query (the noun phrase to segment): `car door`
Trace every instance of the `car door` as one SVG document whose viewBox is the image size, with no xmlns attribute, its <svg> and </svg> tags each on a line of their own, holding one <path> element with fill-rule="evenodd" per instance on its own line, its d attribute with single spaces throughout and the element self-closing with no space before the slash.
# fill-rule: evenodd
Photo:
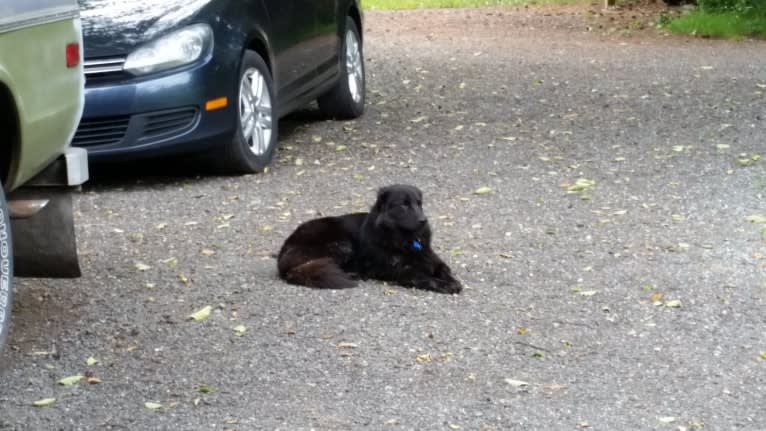
<svg viewBox="0 0 766 431">
<path fill-rule="evenodd" d="M 337 72 L 339 47 L 341 42 L 342 19 L 345 18 L 339 14 L 338 0 L 315 0 L 317 11 L 318 28 L 317 29 L 318 34 L 316 43 L 314 47 L 317 61 L 317 72 L 322 79 L 333 75 Z"/>
<path fill-rule="evenodd" d="M 311 81 L 315 79 L 318 62 L 317 49 L 319 45 L 320 35 L 317 30 L 317 17 L 318 3 L 313 0 L 263 0 L 269 12 L 271 27 L 271 45 L 275 55 L 274 80 L 280 102 L 283 106 L 309 90 Z"/>
</svg>

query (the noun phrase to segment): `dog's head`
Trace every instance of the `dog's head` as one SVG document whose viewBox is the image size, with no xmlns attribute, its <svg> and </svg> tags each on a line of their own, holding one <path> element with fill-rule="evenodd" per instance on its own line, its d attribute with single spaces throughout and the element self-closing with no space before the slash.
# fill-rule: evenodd
<svg viewBox="0 0 766 431">
<path fill-rule="evenodd" d="M 422 209 L 422 192 L 416 187 L 409 185 L 392 185 L 379 189 L 376 202 L 371 211 L 375 217 L 375 225 L 400 234 L 414 238 L 427 239 L 430 235 L 428 221 Z"/>
</svg>

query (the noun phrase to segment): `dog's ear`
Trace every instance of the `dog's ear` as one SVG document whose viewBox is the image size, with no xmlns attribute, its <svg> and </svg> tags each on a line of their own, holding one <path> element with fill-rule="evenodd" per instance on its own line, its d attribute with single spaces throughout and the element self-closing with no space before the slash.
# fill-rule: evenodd
<svg viewBox="0 0 766 431">
<path fill-rule="evenodd" d="M 381 212 L 385 210 L 384 206 L 389 198 L 391 191 L 390 187 L 383 187 L 378 190 L 376 201 L 374 205 L 373 210 L 377 212 Z"/>
</svg>

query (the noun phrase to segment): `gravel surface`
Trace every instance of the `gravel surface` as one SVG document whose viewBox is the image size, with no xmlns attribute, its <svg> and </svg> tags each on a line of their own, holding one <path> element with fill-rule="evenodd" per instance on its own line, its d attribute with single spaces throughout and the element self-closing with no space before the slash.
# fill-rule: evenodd
<svg viewBox="0 0 766 431">
<path fill-rule="evenodd" d="M 766 430 L 766 233 L 747 217 L 766 214 L 766 169 L 764 131 L 766 124 L 766 43 L 757 41 L 727 42 L 662 36 L 653 29 L 612 27 L 612 16 L 567 8 L 492 9 L 367 13 L 368 112 L 358 122 L 326 122 L 312 107 L 282 122 L 281 150 L 267 174 L 239 177 L 97 176 L 75 200 L 83 277 L 78 280 L 19 280 L 12 331 L 0 362 L 0 430 L 686 430 Z M 321 291 L 286 285 L 278 279 L 272 254 L 297 223 L 313 217 L 367 209 L 380 185 L 409 182 L 423 189 L 436 247 L 467 287 L 462 295 L 447 296 L 370 282 L 348 291 Z M 80 374 L 101 380 L 98 384 L 57 385 L 61 378 Z M 197 323 L 187 316 L 210 305 L 210 317 Z M 33 400 L 57 398 L 49 407 L 33 407 Z"/>
</svg>

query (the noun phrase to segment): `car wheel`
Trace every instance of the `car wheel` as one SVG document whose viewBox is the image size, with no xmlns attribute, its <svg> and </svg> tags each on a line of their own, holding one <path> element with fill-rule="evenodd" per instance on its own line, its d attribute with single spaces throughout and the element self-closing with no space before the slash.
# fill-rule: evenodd
<svg viewBox="0 0 766 431">
<path fill-rule="evenodd" d="M 219 172 L 230 174 L 241 174 L 260 172 L 270 163 L 277 143 L 277 126 L 278 120 L 274 108 L 274 90 L 272 76 L 264 61 L 255 51 L 246 50 L 243 56 L 240 68 L 237 101 L 237 130 L 232 141 L 228 143 L 225 153 L 218 163 Z"/>
<path fill-rule="evenodd" d="M 10 222 L 9 213 L 2 189 L 0 187 L 0 352 L 2 349 L 9 329 L 11 316 L 13 287 L 13 259 Z"/>
<path fill-rule="evenodd" d="M 365 97 L 365 72 L 362 41 L 359 31 L 353 19 L 346 17 L 345 34 L 341 45 L 340 59 L 341 79 L 330 91 L 319 98 L 318 103 L 322 112 L 331 117 L 339 119 L 352 119 L 360 116 L 364 113 Z"/>
</svg>

